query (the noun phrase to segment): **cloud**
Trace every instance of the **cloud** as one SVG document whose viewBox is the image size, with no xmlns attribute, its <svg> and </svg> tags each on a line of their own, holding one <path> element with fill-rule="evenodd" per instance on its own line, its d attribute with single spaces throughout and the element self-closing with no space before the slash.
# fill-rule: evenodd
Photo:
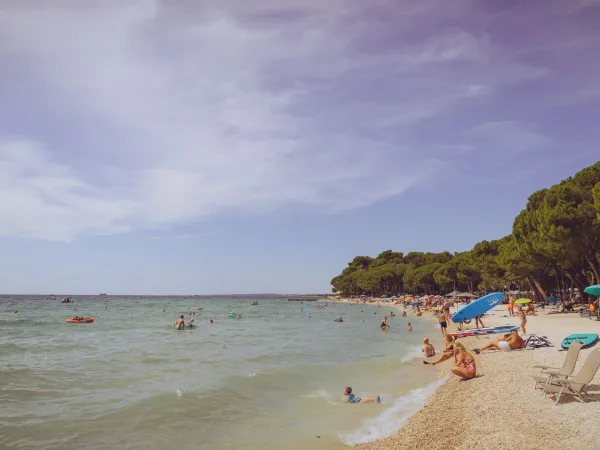
<svg viewBox="0 0 600 450">
<path fill-rule="evenodd" d="M 48 161 L 42 148 L 35 143 L 14 141 L 4 142 L 0 141 L 0 209 L 3 213 L 0 217 L 0 230 L 8 235 L 67 240 L 78 234 L 107 234 L 125 232 L 131 230 L 127 223 L 135 203 L 108 195 L 87 184 L 68 168 Z"/>
<path fill-rule="evenodd" d="M 208 233 L 193 233 L 179 234 L 159 235 L 149 236 L 145 238 L 148 240 L 185 240 L 194 239 L 202 237 L 205 237 L 213 235 L 213 233 L 206 232 Z"/>
<path fill-rule="evenodd" d="M 502 32 L 486 31 L 462 22 L 467 14 L 480 19 L 469 23 L 499 24 L 516 12 L 486 12 L 478 2 L 462 0 L 446 4 L 432 1 L 376 2 L 297 0 L 287 2 L 230 0 L 174 3 L 146 0 L 77 2 L 58 0 L 45 9 L 30 0 L 6 5 L 0 18 L 0 64 L 8 69 L 0 76 L 0 169 L 1 203 L 0 235 L 66 240 L 94 234 L 108 234 L 185 225 L 223 213 L 255 214 L 295 207 L 327 212 L 355 209 L 400 194 L 430 178 L 490 135 L 504 136 L 506 146 L 515 150 L 545 146 L 548 138 L 529 121 L 514 120 L 512 111 L 479 113 L 484 101 L 493 105 L 508 90 L 532 80 L 547 79 L 552 72 L 547 62 L 534 62 L 517 57 Z M 503 131 L 488 124 L 503 124 Z"/>
<path fill-rule="evenodd" d="M 536 149 L 542 147 L 549 147 L 553 144 L 548 137 L 533 130 L 530 124 L 507 121 L 496 121 L 483 123 L 467 131 L 473 138 L 487 144 L 492 143 L 497 147 L 501 147 L 504 151 L 511 152 L 519 152 Z"/>
</svg>

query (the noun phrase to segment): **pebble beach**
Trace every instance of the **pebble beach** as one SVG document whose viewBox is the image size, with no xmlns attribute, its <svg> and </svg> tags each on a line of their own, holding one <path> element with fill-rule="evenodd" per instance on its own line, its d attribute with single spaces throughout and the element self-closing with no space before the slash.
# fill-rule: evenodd
<svg viewBox="0 0 600 450">
<path fill-rule="evenodd" d="M 560 351 L 560 341 L 572 333 L 600 333 L 600 323 L 572 314 L 547 315 L 540 311 L 537 316 L 528 316 L 527 333 L 547 337 L 555 346 L 550 348 L 515 350 L 507 352 L 483 352 L 475 357 L 477 364 L 477 377 L 471 380 L 463 381 L 449 372 L 454 361 L 449 360 L 434 366 L 431 370 L 439 370 L 439 377 L 449 377 L 433 394 L 425 406 L 411 417 L 406 425 L 393 436 L 356 447 L 362 450 L 439 449 L 464 449 L 483 448 L 506 449 L 600 449 L 600 435 L 596 432 L 600 415 L 600 402 L 594 401 L 583 403 L 570 396 L 563 397 L 557 406 L 551 396 L 544 398 L 540 389 L 534 390 L 534 382 L 531 376 L 540 373 L 531 367 L 536 364 L 562 365 L 566 352 Z M 483 318 L 486 326 L 518 324 L 518 317 L 508 317 L 506 307 L 498 307 Z M 467 349 L 480 348 L 497 336 L 480 338 L 470 337 L 460 339 Z M 595 400 L 600 399 L 600 374 L 597 374 L 587 393 Z M 575 372 L 583 365 L 587 356 L 595 347 L 581 351 Z M 435 339 L 437 348 L 443 348 L 441 333 Z"/>
<path fill-rule="evenodd" d="M 471 449 L 475 448 L 498 449 L 600 449 L 600 434 L 596 431 L 600 415 L 600 401 L 591 401 L 584 403 L 570 396 L 563 396 L 557 406 L 551 396 L 544 398 L 541 389 L 535 390 L 532 376 L 540 372 L 532 367 L 535 363 L 562 366 L 566 353 L 560 349 L 562 338 L 574 333 L 600 333 L 600 323 L 572 314 L 548 315 L 540 310 L 537 316 L 528 316 L 527 333 L 547 337 L 555 347 L 547 348 L 486 352 L 476 355 L 477 375 L 474 379 L 463 381 L 449 372 L 454 360 L 446 361 L 430 368 L 447 379 L 431 396 L 424 407 L 413 415 L 405 425 L 390 437 L 355 447 L 364 450 L 439 449 Z M 483 319 L 486 326 L 518 325 L 518 317 L 509 317 L 505 305 L 491 311 Z M 481 348 L 495 337 L 469 337 L 460 339 L 467 349 Z M 587 392 L 593 400 L 600 400 L 600 372 L 595 378 Z M 581 351 L 575 371 L 576 374 L 588 356 L 597 346 Z M 441 334 L 429 337 L 439 351 L 444 347 Z M 432 314 L 424 312 L 424 317 Z"/>
</svg>

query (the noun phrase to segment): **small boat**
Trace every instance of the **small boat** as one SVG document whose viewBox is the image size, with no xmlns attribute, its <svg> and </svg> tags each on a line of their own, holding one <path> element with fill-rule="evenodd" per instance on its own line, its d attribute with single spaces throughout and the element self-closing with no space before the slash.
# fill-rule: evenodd
<svg viewBox="0 0 600 450">
<path fill-rule="evenodd" d="M 66 322 L 71 323 L 93 323 L 94 321 L 94 319 L 90 317 L 86 318 L 82 318 L 73 317 L 66 319 Z"/>
</svg>

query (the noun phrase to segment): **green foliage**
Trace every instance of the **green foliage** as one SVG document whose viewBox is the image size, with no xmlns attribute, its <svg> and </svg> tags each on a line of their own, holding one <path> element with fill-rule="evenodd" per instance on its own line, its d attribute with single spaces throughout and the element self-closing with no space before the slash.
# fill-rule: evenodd
<svg viewBox="0 0 600 450">
<path fill-rule="evenodd" d="M 600 182 L 594 186 L 594 187 L 592 191 L 593 194 L 594 204 L 596 211 L 598 220 L 600 220 Z"/>
<path fill-rule="evenodd" d="M 389 250 L 383 251 L 375 259 L 365 256 L 356 257 L 343 272 L 332 280 L 333 291 L 346 295 L 386 295 L 399 294 L 406 291 L 431 294 L 444 293 L 454 289 L 463 291 L 486 290 L 500 290 L 504 287 L 514 285 L 532 288 L 540 299 L 550 291 L 564 291 L 567 281 L 581 289 L 594 280 L 600 284 L 600 268 L 598 262 L 600 254 L 600 161 L 554 186 L 537 191 L 530 196 L 526 206 L 515 219 L 511 234 L 499 240 L 478 242 L 470 251 L 453 254 L 447 252 L 435 253 L 413 252 L 406 254 Z"/>
</svg>

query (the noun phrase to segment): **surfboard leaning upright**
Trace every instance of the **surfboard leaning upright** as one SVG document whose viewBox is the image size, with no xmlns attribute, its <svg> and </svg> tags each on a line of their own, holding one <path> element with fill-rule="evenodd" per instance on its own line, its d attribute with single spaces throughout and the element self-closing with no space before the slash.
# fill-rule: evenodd
<svg viewBox="0 0 600 450">
<path fill-rule="evenodd" d="M 459 323 L 469 320 L 481 315 L 490 310 L 502 302 L 504 298 L 504 294 L 500 292 L 495 292 L 482 297 L 467 305 L 458 310 L 451 318 L 452 322 Z"/>
</svg>

